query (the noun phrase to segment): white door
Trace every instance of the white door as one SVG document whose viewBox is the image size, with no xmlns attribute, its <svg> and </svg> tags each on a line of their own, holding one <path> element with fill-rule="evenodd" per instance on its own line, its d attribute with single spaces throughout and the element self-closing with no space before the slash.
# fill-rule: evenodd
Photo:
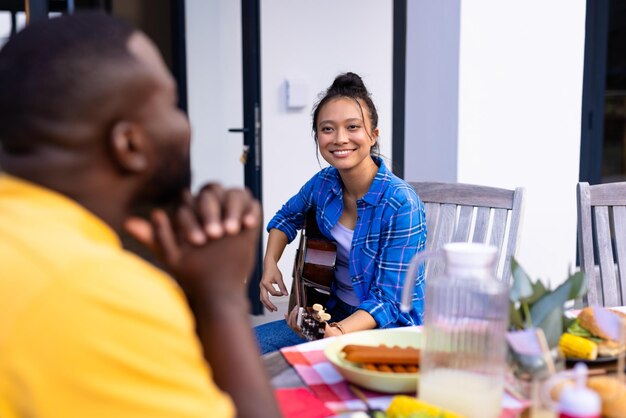
<svg viewBox="0 0 626 418">
<path fill-rule="evenodd" d="M 186 0 L 186 41 L 188 97 L 188 110 L 193 132 L 192 139 L 192 164 L 194 188 L 208 181 L 218 181 L 227 186 L 244 186 L 244 166 L 240 160 L 243 148 L 243 133 L 228 133 L 229 128 L 240 128 L 243 122 L 242 109 L 242 52 L 241 29 L 241 2 L 232 0 Z"/>
</svg>

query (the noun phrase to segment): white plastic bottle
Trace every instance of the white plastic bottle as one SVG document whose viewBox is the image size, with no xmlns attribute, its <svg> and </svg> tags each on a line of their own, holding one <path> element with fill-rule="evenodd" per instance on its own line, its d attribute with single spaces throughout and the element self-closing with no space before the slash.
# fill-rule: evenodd
<svg viewBox="0 0 626 418">
<path fill-rule="evenodd" d="M 575 376 L 576 380 L 575 385 L 564 388 L 560 396 L 559 403 L 559 418 L 601 418 L 601 401 L 598 394 L 586 386 L 587 372 L 587 366 L 583 363 L 577 363 L 575 367 Z"/>
</svg>

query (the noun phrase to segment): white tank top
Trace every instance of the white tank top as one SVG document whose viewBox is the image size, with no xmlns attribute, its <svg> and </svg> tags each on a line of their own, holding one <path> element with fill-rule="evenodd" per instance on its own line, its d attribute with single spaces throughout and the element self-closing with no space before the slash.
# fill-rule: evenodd
<svg viewBox="0 0 626 418">
<path fill-rule="evenodd" d="M 335 270 L 336 286 L 336 294 L 342 301 L 352 306 L 359 306 L 359 300 L 355 293 L 350 276 L 349 267 L 349 259 L 354 231 L 337 222 L 335 226 L 331 230 L 331 234 L 337 244 L 337 253 Z"/>
</svg>

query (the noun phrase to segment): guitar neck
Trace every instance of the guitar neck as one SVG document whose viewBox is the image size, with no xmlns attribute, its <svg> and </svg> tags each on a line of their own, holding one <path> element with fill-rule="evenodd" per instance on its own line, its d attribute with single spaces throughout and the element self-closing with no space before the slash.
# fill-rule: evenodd
<svg viewBox="0 0 626 418">
<path fill-rule="evenodd" d="M 295 298 L 290 299 L 290 311 L 296 304 L 301 307 L 306 307 L 319 302 L 319 300 L 311 301 L 309 296 L 314 295 L 313 299 L 327 299 L 334 276 L 334 270 L 336 258 L 336 244 L 323 236 L 316 222 L 314 210 L 309 210 L 306 215 L 305 228 L 301 233 L 300 240 L 293 271 L 294 283 L 292 287 L 292 297 L 295 293 Z"/>
</svg>

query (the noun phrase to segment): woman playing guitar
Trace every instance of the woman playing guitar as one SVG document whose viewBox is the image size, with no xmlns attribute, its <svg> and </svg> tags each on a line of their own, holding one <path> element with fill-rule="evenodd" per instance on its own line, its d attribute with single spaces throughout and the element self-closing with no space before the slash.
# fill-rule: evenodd
<svg viewBox="0 0 626 418">
<path fill-rule="evenodd" d="M 379 155 L 378 138 L 379 132 L 377 111 L 361 78 L 352 72 L 338 76 L 314 109 L 312 129 L 320 154 L 331 165 L 316 174 L 281 208 L 268 225 L 269 236 L 264 263 L 264 271 L 260 286 L 260 300 L 271 312 L 277 309 L 268 296 L 288 295 L 277 263 L 286 245 L 296 237 L 298 230 L 303 228 L 307 211 L 314 210 L 320 233 L 337 243 L 337 257 L 335 274 L 326 308 L 333 322 L 325 328 L 325 336 L 333 336 L 365 329 L 393 327 L 422 324 L 424 288 L 421 268 L 413 295 L 413 310 L 408 313 L 400 312 L 400 298 L 405 275 L 410 261 L 415 253 L 424 249 L 426 240 L 426 226 L 424 206 L 411 186 L 388 170 Z M 262 353 L 305 341 L 298 335 L 297 306 L 285 316 L 285 321 L 278 321 L 258 326 L 256 331 Z"/>
</svg>

